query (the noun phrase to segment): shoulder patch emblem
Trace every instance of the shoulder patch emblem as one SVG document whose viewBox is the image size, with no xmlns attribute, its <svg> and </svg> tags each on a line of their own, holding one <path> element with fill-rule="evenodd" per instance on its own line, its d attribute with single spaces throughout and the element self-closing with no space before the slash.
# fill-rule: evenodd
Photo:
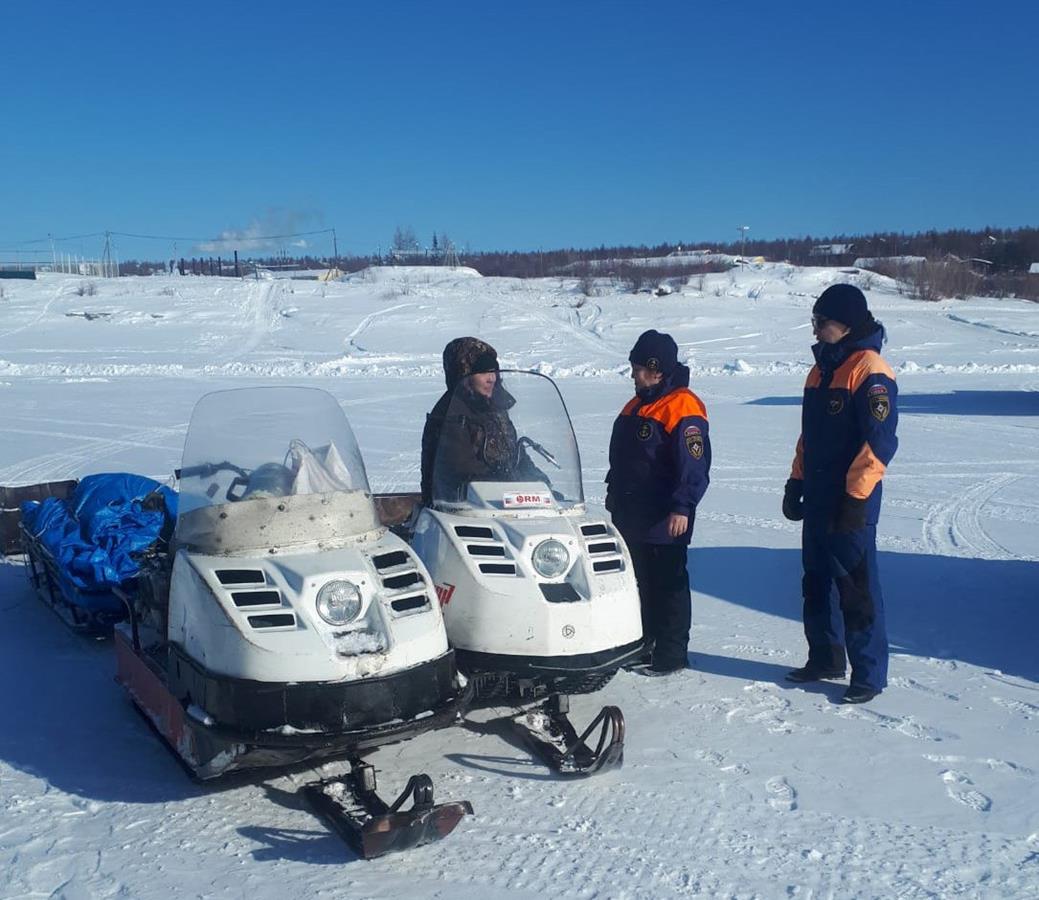
<svg viewBox="0 0 1039 900">
<path fill-rule="evenodd" d="M 841 393 L 836 391 L 831 391 L 828 400 L 827 411 L 829 415 L 837 415 L 842 412 L 844 405 L 844 399 Z"/>
<path fill-rule="evenodd" d="M 643 419 L 636 432 L 637 438 L 642 441 L 646 441 L 651 438 L 653 430 L 649 421 Z"/>
<path fill-rule="evenodd" d="M 868 398 L 869 407 L 871 415 L 878 421 L 883 423 L 890 414 L 890 400 L 885 388 L 882 392 L 873 393 L 872 390 Z"/>
<path fill-rule="evenodd" d="M 690 455 L 695 459 L 701 459 L 704 452 L 704 445 L 702 433 L 699 427 L 690 425 L 686 428 L 683 434 L 686 447 Z"/>
</svg>

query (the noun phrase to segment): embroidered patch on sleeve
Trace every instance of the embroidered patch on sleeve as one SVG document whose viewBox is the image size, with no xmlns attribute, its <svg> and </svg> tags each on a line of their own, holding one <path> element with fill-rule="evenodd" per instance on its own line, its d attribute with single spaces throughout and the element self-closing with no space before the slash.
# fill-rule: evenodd
<svg viewBox="0 0 1039 900">
<path fill-rule="evenodd" d="M 685 430 L 683 434 L 686 447 L 690 455 L 695 459 L 701 459 L 704 452 L 704 444 L 701 429 L 697 426 L 690 425 Z"/>
<path fill-rule="evenodd" d="M 652 427 L 649 421 L 643 420 L 636 431 L 636 435 L 639 440 L 644 441 L 649 440 L 652 435 Z"/>
<path fill-rule="evenodd" d="M 884 385 L 874 385 L 869 390 L 867 395 L 869 408 L 871 414 L 877 421 L 882 422 L 886 420 L 890 413 L 890 400 L 887 389 Z"/>
</svg>

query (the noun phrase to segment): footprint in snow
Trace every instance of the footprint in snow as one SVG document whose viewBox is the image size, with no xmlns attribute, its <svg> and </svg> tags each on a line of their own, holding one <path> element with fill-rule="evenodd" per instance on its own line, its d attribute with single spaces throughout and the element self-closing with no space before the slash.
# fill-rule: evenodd
<svg viewBox="0 0 1039 900">
<path fill-rule="evenodd" d="M 742 776 L 749 774 L 749 769 L 744 765 L 739 763 L 731 764 L 726 764 L 726 759 L 722 754 L 712 750 L 698 749 L 695 753 L 696 758 L 703 762 L 708 763 L 720 771 L 729 774 Z"/>
<path fill-rule="evenodd" d="M 959 696 L 927 685 L 908 677 L 896 677 L 891 679 L 891 685 L 897 687 L 915 690 L 932 697 L 954 701 L 959 701 Z"/>
<path fill-rule="evenodd" d="M 844 719 L 858 719 L 883 729 L 893 731 L 914 739 L 931 742 L 940 742 L 947 739 L 956 738 L 955 734 L 937 729 L 917 722 L 913 716 L 899 717 L 882 714 L 849 706 L 843 706 L 838 708 L 836 715 Z"/>
<path fill-rule="evenodd" d="M 1021 715 L 1028 719 L 1039 717 L 1039 706 L 1013 699 L 998 697 L 992 697 L 994 703 L 1007 710 Z"/>
<path fill-rule="evenodd" d="M 965 773 L 955 770 L 947 770 L 941 773 L 941 777 L 946 786 L 948 796 L 955 801 L 977 812 L 986 812 L 992 807 L 992 800 L 982 793 L 973 789 L 973 783 Z"/>
<path fill-rule="evenodd" d="M 796 792 L 784 776 L 775 776 L 767 781 L 765 786 L 769 805 L 778 812 L 788 812 L 797 809 Z"/>
</svg>

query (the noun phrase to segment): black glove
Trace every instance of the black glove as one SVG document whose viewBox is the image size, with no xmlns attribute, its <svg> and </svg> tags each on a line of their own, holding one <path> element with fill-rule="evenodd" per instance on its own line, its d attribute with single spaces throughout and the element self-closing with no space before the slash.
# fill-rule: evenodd
<svg viewBox="0 0 1039 900">
<path fill-rule="evenodd" d="M 786 482 L 782 504 L 782 512 L 786 519 L 793 521 L 801 521 L 804 515 L 802 498 L 803 486 L 803 480 L 792 478 Z"/>
<path fill-rule="evenodd" d="M 864 528 L 866 524 L 866 509 L 867 499 L 856 498 L 845 494 L 841 501 L 834 518 L 833 529 L 835 533 L 847 533 Z"/>
</svg>

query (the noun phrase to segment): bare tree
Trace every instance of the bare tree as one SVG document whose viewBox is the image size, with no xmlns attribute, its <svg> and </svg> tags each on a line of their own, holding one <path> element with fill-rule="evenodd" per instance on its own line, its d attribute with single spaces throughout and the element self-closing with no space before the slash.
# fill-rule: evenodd
<svg viewBox="0 0 1039 900">
<path fill-rule="evenodd" d="M 394 233 L 392 249 L 399 252 L 414 252 L 419 250 L 420 246 L 413 228 L 409 225 L 405 226 L 397 226 Z"/>
</svg>

